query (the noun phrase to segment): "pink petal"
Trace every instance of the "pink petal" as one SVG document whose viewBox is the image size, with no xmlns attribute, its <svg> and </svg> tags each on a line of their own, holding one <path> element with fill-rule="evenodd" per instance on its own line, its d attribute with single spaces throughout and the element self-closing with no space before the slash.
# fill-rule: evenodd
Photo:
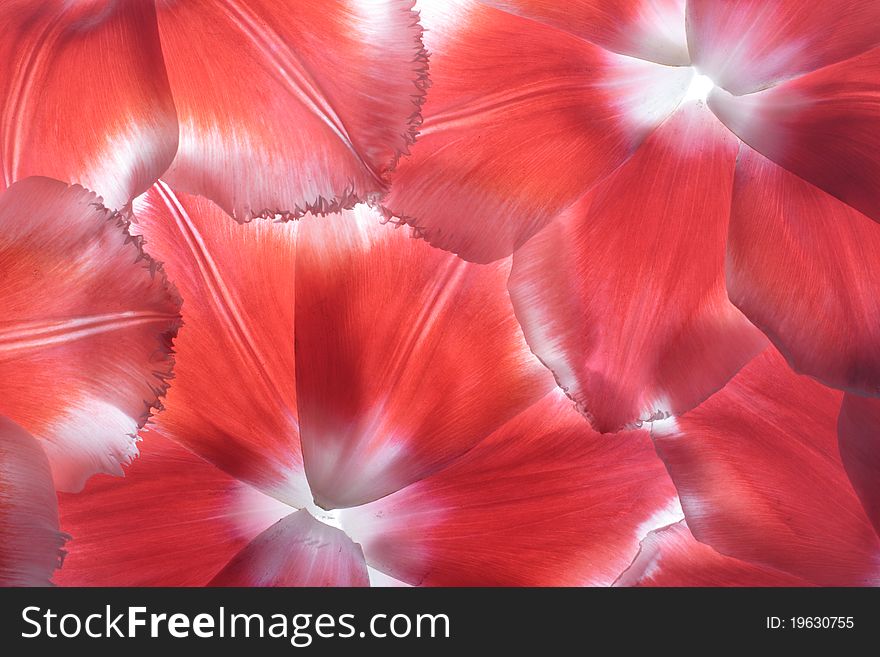
<svg viewBox="0 0 880 657">
<path fill-rule="evenodd" d="M 853 57 L 880 43 L 880 5 L 874 0 L 826 0 L 806 3 L 802 0 L 689 0 L 687 4 L 688 43 L 695 65 L 718 84 L 737 95 L 756 91 L 777 82 Z"/>
<path fill-rule="evenodd" d="M 73 536 L 65 562 L 56 579 L 61 586 L 200 586 L 208 583 L 241 548 L 279 518 L 290 512 L 290 508 L 231 478 L 189 451 L 151 431 L 145 435 L 140 455 L 126 471 L 124 479 L 100 477 L 93 478 L 82 493 L 60 495 L 61 525 Z"/>
<path fill-rule="evenodd" d="M 838 436 L 840 453 L 843 464 L 869 518 L 880 534 L 880 400 L 851 394 L 846 394 L 842 404 L 838 424 Z"/>
<path fill-rule="evenodd" d="M 39 175 L 81 184 L 101 194 L 107 207 L 120 208 L 148 187 L 170 165 L 177 147 L 178 131 L 175 111 L 164 66 L 152 0 L 128 0 L 124 2 L 70 2 L 66 0 L 3 0 L 3 36 L 0 46 L 0 159 L 3 187 L 28 176 Z"/>
<path fill-rule="evenodd" d="M 737 142 L 701 104 L 688 104 L 659 129 L 627 164 L 560 215 L 557 221 L 516 252 L 509 286 L 513 303 L 529 344 L 597 429 L 606 432 L 689 410 L 719 388 L 766 343 L 764 339 L 728 301 L 724 283 L 724 253 Z"/>
<path fill-rule="evenodd" d="M 699 542 L 693 537 L 685 522 L 681 522 L 650 532 L 642 542 L 638 556 L 616 582 L 615 586 L 688 587 L 787 587 L 810 586 L 805 581 L 784 573 L 721 555 L 710 547 Z"/>
<path fill-rule="evenodd" d="M 293 337 L 297 225 L 262 221 L 243 227 L 231 222 L 221 209 L 204 198 L 177 194 L 161 181 L 136 202 L 137 230 L 145 236 L 145 247 L 152 256 L 164 262 L 169 276 L 184 297 L 183 316 L 185 327 L 175 344 L 178 364 L 174 382 L 156 425 L 160 432 L 184 445 L 233 476 L 254 485 L 296 507 L 306 506 L 311 499 L 303 471 L 296 407 L 294 351 Z"/>
<path fill-rule="evenodd" d="M 364 587 L 370 584 L 365 561 L 360 546 L 356 544 L 342 531 L 318 521 L 304 509 L 282 519 L 259 535 L 237 554 L 208 585 L 215 586 L 307 586 Z"/>
<path fill-rule="evenodd" d="M 18 425 L 6 418 L 0 416 L 0 586 L 50 586 L 52 574 L 62 561 L 65 537 L 59 530 L 57 504 L 49 464 L 45 454 L 37 441 Z"/>
<path fill-rule="evenodd" d="M 0 398 L 0 414 L 7 415 L 40 440 L 48 455 L 57 488 L 77 491 L 89 476 L 98 472 L 121 474 L 122 468 L 137 452 L 134 437 L 164 393 L 172 367 L 171 342 L 179 325 L 179 300 L 155 262 L 143 253 L 140 242 L 127 234 L 125 221 L 100 205 L 100 198 L 80 187 L 42 178 L 27 178 L 0 194 L 0 297 L 4 311 L 0 323 L 0 377 L 4 391 Z"/>
<path fill-rule="evenodd" d="M 792 372 L 778 352 L 771 348 L 748 364 L 727 386 L 696 409 L 677 420 L 677 424 L 655 432 L 655 444 L 675 481 L 689 526 L 695 537 L 723 554 L 761 566 L 777 569 L 815 584 L 844 586 L 880 584 L 880 541 L 853 490 L 840 459 L 837 444 L 837 416 L 843 394 Z"/>
<path fill-rule="evenodd" d="M 414 226 L 430 243 L 477 262 L 488 262 L 510 254 L 592 186 L 628 158 L 651 131 L 672 112 L 687 90 L 693 72 L 684 67 L 667 67 L 611 53 L 557 29 L 480 4 L 475 0 L 455 0 L 429 3 L 421 12 L 427 47 L 431 53 L 431 90 L 424 108 L 425 121 L 411 157 L 402 160 L 385 203 L 389 212 Z"/>
<path fill-rule="evenodd" d="M 871 393 L 880 392 L 880 225 L 743 145 L 739 158 L 733 200 L 728 259 L 728 287 L 731 300 L 772 339 L 796 370 L 815 377 L 830 386 Z"/>
<path fill-rule="evenodd" d="M 613 51 L 659 63 L 673 65 L 686 65 L 690 64 L 685 27 L 685 0 L 569 0 L 565 2 L 549 2 L 545 0 L 482 0 L 487 4 L 552 26 L 593 42 Z M 449 0 L 435 0 L 445 2 Z"/>
<path fill-rule="evenodd" d="M 307 218 L 300 222 L 296 278 L 297 397 L 306 470 L 317 503 L 327 508 L 352 506 L 378 499 L 434 472 L 454 460 L 553 387 L 553 380 L 528 349 L 505 292 L 510 262 L 474 266 L 411 237 L 408 230 L 381 224 L 374 212 L 358 211 L 329 219 Z"/>
<path fill-rule="evenodd" d="M 384 176 L 412 141 L 419 122 L 419 108 L 425 87 L 426 67 L 417 15 L 411 10 L 412 0 L 377 0 L 370 3 L 350 0 L 238 0 L 197 0 L 160 3 L 159 25 L 171 86 L 181 125 L 180 149 L 171 170 L 164 176 L 176 189 L 209 197 L 239 220 L 278 213 L 332 212 L 385 189 Z"/>
<path fill-rule="evenodd" d="M 736 97 L 716 89 L 709 98 L 709 104 L 723 122 L 753 148 L 778 164 L 875 220 L 880 222 L 880 47 L 865 54 L 749 96 Z M 880 24 L 875 23 L 874 31 L 880 36 Z M 872 3 L 879 14 L 880 4 Z"/>
<path fill-rule="evenodd" d="M 604 437 L 592 432 L 561 392 L 554 390 L 498 429 L 490 437 L 447 468 L 375 503 L 343 512 L 342 523 L 351 536 L 362 545 L 370 565 L 398 579 L 417 585 L 494 585 L 517 586 L 546 585 L 608 585 L 627 567 L 637 552 L 639 541 L 647 531 L 680 519 L 674 510 L 675 492 L 643 431 Z"/>
</svg>

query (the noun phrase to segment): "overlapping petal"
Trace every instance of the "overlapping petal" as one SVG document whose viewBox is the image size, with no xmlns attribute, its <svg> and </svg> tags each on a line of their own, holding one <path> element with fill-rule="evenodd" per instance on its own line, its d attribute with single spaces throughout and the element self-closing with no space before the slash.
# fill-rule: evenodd
<svg viewBox="0 0 880 657">
<path fill-rule="evenodd" d="M 688 45 L 695 65 L 717 83 L 736 95 L 757 91 L 775 83 L 858 55 L 880 43 L 880 6 L 875 0 L 828 0 L 806 3 L 801 0 L 687 0 Z"/>
<path fill-rule="evenodd" d="M 418 142 L 394 175 L 392 189 L 384 202 L 389 212 L 415 226 L 430 243 L 474 261 L 485 262 L 507 256 L 589 188 L 629 157 L 643 140 L 680 102 L 693 74 L 685 67 L 667 67 L 612 53 L 558 29 L 469 0 L 427 3 L 421 10 L 431 62 L 431 91 L 423 110 L 424 122 Z"/>
<path fill-rule="evenodd" d="M 16 183 L 0 195 L 0 297 L 4 309 L 0 324 L 0 414 L 8 416 L 40 440 L 52 465 L 56 485 L 63 490 L 78 490 L 89 476 L 97 472 L 121 474 L 121 467 L 136 453 L 135 436 L 164 392 L 172 368 L 171 343 L 179 325 L 179 300 L 159 267 L 141 250 L 140 241 L 127 234 L 125 221 L 100 205 L 100 198 L 87 190 L 45 178 L 29 178 Z"/>
<path fill-rule="evenodd" d="M 529 351 L 505 293 L 509 262 L 476 266 L 412 238 L 409 229 L 380 224 L 374 212 L 359 211 L 327 219 L 305 218 L 300 226 L 296 272 L 296 379 L 302 441 L 308 479 L 317 502 L 327 508 L 352 506 L 374 500 L 434 472 L 462 454 L 553 387 L 552 378 Z"/>
<path fill-rule="evenodd" d="M 731 300 L 773 340 L 795 369 L 836 387 L 875 395 L 880 391 L 880 225 L 743 145 L 738 162 L 732 208 L 728 256 L 728 288 Z"/>
<path fill-rule="evenodd" d="M 185 299 L 182 311 L 185 327 L 175 344 L 178 362 L 174 382 L 156 426 L 160 432 L 188 447 L 233 476 L 250 483 L 295 506 L 302 507 L 311 501 L 302 465 L 296 409 L 294 346 L 295 261 L 297 225 L 259 221 L 240 228 L 208 199 L 176 193 L 161 181 L 135 203 L 136 231 L 144 235 L 147 252 L 165 263 L 166 271 Z"/>
<path fill-rule="evenodd" d="M 880 400 L 847 394 L 842 404 L 838 421 L 838 437 L 840 453 L 843 464 L 869 518 L 880 534 Z"/>
<path fill-rule="evenodd" d="M 685 26 L 685 0 L 570 0 L 566 2 L 556 2 L 545 0 L 481 0 L 486 4 L 542 22 L 586 39 L 613 51 L 663 64 L 682 66 L 690 63 Z"/>
<path fill-rule="evenodd" d="M 65 538 L 59 530 L 57 503 L 49 463 L 39 443 L 22 428 L 7 418 L 0 417 L 0 586 L 50 586 L 53 573 L 61 563 Z"/>
<path fill-rule="evenodd" d="M 529 344 L 599 431 L 615 431 L 632 424 L 689 410 L 719 388 L 766 343 L 762 337 L 728 301 L 724 281 L 724 254 L 737 142 L 700 103 L 689 103 L 649 138 L 632 160 L 571 207 L 515 254 L 510 284 L 511 297 Z"/>
<path fill-rule="evenodd" d="M 370 582 L 361 548 L 341 530 L 318 521 L 308 511 L 300 510 L 279 521 L 253 540 L 227 564 L 210 583 L 211 586 L 369 586 Z"/>
<path fill-rule="evenodd" d="M 554 390 L 498 429 L 490 437 L 447 468 L 373 504 L 342 512 L 342 523 L 351 536 L 362 545 L 369 564 L 412 585 L 608 585 L 625 569 L 637 552 L 639 540 L 650 530 L 677 520 L 674 490 L 643 431 L 604 437 L 593 432 L 560 391 Z"/>
<path fill-rule="evenodd" d="M 281 213 L 332 212 L 385 189 L 384 176 L 413 139 L 425 84 L 426 64 L 412 0 L 344 0 L 287 2 L 283 0 L 162 0 L 159 4 L 159 25 L 169 78 L 180 122 L 180 147 L 170 171 L 162 177 L 179 190 L 209 197 L 242 222 L 259 215 Z"/>
<path fill-rule="evenodd" d="M 723 122 L 751 147 L 781 166 L 875 220 L 880 221 L 880 71 L 880 46 L 852 59 L 826 67 L 757 93 L 737 98 L 716 87 L 709 99 L 710 106 Z M 880 17 L 872 25 L 875 34 L 880 36 Z M 871 2 L 876 12 L 880 15 L 880 5 Z"/>
<path fill-rule="evenodd" d="M 58 584 L 68 586 L 201 586 L 207 584 L 248 542 L 289 512 L 290 508 L 234 479 L 189 451 L 153 431 L 145 433 L 140 455 L 126 470 L 124 478 L 94 477 L 81 493 L 60 495 L 61 527 L 72 536 L 64 565 L 56 577 Z"/>
<path fill-rule="evenodd" d="M 150 186 L 170 164 L 177 148 L 178 132 L 175 109 L 166 75 L 152 0 L 128 0 L 124 2 L 90 2 L 7 0 L 0 20 L 0 156 L 3 187 L 29 176 L 40 175 L 82 185 L 99 193 L 107 206 L 118 210 Z"/>
<path fill-rule="evenodd" d="M 677 423 L 654 431 L 655 444 L 676 485 L 687 522 L 695 537 L 723 554 L 761 566 L 776 569 L 818 585 L 877 585 L 880 581 L 880 541 L 848 479 L 838 451 L 837 420 L 843 393 L 825 387 L 811 379 L 791 372 L 781 354 L 770 348 L 746 366 L 727 386 L 696 409 L 677 419 Z"/>
<path fill-rule="evenodd" d="M 641 543 L 639 554 L 632 564 L 615 582 L 615 586 L 692 587 L 733 587 L 808 586 L 807 582 L 785 573 L 722 555 L 694 538 L 685 522 L 681 521 L 649 533 Z"/>
</svg>

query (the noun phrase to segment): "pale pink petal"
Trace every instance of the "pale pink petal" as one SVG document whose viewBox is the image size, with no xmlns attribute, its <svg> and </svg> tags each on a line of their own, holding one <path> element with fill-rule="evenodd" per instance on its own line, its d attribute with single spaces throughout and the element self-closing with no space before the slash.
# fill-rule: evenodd
<svg viewBox="0 0 880 657">
<path fill-rule="evenodd" d="M 689 0 L 687 4 L 687 23 L 690 52 L 696 67 L 733 94 L 749 93 L 786 79 L 853 57 L 880 43 L 880 4 L 873 0 L 823 0 L 819 2 L 805 2 L 801 0 Z"/>
<path fill-rule="evenodd" d="M 671 425 L 654 431 L 655 444 L 676 485 L 688 524 L 695 537 L 724 555 L 780 571 L 822 586 L 880 585 L 880 541 L 851 486 L 837 448 L 837 416 L 843 394 L 791 371 L 782 356 L 769 347 L 719 392 Z"/>
<path fill-rule="evenodd" d="M 356 544 L 341 530 L 318 521 L 304 509 L 282 519 L 259 535 L 237 554 L 208 585 L 213 586 L 263 586 L 364 587 L 370 584 L 365 561 L 360 546 Z"/>
<path fill-rule="evenodd" d="M 833 387 L 876 394 L 880 391 L 880 225 L 745 146 L 741 147 L 733 198 L 728 254 L 727 283 L 731 300 L 768 335 L 797 371 L 808 374 Z"/>
<path fill-rule="evenodd" d="M 612 53 L 558 29 L 469 0 L 453 0 L 428 4 L 420 10 L 430 57 L 432 87 L 423 110 L 425 120 L 411 156 L 401 161 L 385 204 L 387 212 L 416 227 L 429 242 L 473 261 L 488 262 L 508 255 L 586 191 L 631 156 L 648 134 L 676 108 L 691 81 L 692 71 L 686 67 L 668 67 Z"/>
<path fill-rule="evenodd" d="M 54 571 L 61 564 L 65 537 L 59 530 L 57 502 L 48 460 L 39 443 L 22 428 L 7 418 L 0 416 L 0 587 L 17 586 L 49 586 Z"/>
<path fill-rule="evenodd" d="M 694 538 L 685 522 L 681 521 L 666 527 L 652 531 L 641 543 L 639 554 L 632 564 L 615 582 L 615 586 L 664 587 L 787 587 L 810 586 L 805 581 L 782 572 L 724 556 Z"/>
<path fill-rule="evenodd" d="M 151 431 L 144 436 L 140 455 L 126 471 L 124 478 L 94 477 L 81 493 L 60 495 L 61 527 L 72 536 L 64 564 L 56 578 L 58 584 L 66 586 L 201 586 L 206 584 L 253 538 L 292 509 L 233 479 L 212 465 L 180 446 Z"/>
</svg>

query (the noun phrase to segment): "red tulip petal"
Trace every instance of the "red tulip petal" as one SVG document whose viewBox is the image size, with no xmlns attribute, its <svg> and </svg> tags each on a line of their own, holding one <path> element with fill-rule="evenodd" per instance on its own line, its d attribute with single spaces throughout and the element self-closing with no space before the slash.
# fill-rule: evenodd
<svg viewBox="0 0 880 657">
<path fill-rule="evenodd" d="M 354 212 L 331 218 L 306 218 L 300 222 L 296 278 L 297 397 L 307 475 L 317 503 L 327 508 L 354 506 L 375 500 L 438 470 L 472 447 L 521 410 L 553 388 L 553 380 L 528 349 L 505 292 L 510 263 L 472 265 L 411 237 L 409 230 L 381 224 L 375 213 L 359 208 Z"/>
<path fill-rule="evenodd" d="M 233 476 L 254 485 L 297 508 L 312 501 L 303 471 L 298 431 L 294 369 L 294 279 L 297 225 L 261 221 L 242 227 L 230 221 L 218 207 L 206 199 L 176 193 L 161 181 L 135 203 L 136 229 L 144 235 L 148 253 L 165 263 L 166 271 L 185 299 L 183 314 L 185 327 L 175 344 L 178 366 L 163 412 L 156 419 L 156 426 L 165 436 L 175 439 Z"/>
<path fill-rule="evenodd" d="M 127 234 L 124 220 L 102 207 L 94 193 L 45 178 L 30 178 L 16 183 L 0 195 L 0 297 L 4 311 L 0 323 L 0 379 L 3 383 L 0 411 L 41 440 L 51 463 L 56 486 L 63 490 L 78 490 L 89 476 L 98 472 L 121 474 L 121 466 L 137 453 L 134 436 L 147 419 L 151 408 L 158 406 L 172 368 L 171 343 L 179 325 L 179 300 L 154 262 L 144 255 L 139 242 Z"/>
<path fill-rule="evenodd" d="M 685 26 L 685 0 L 570 0 L 556 3 L 545 0 L 482 0 L 487 4 L 552 26 L 593 42 L 613 51 L 664 64 L 675 65 L 686 65 L 690 63 Z M 445 2 L 449 0 L 435 0 Z"/>
<path fill-rule="evenodd" d="M 65 537 L 59 530 L 57 503 L 49 463 L 39 443 L 22 428 L 6 418 L 0 416 L 0 586 L 50 586 L 53 573 L 62 561 Z"/>
<path fill-rule="evenodd" d="M 296 0 L 193 0 L 160 3 L 159 24 L 171 85 L 181 124 L 180 150 L 170 171 L 163 176 L 174 188 L 209 197 L 239 220 L 279 213 L 332 212 L 385 189 L 384 175 L 413 140 L 425 85 L 426 65 L 416 13 L 411 10 L 412 0 Z"/>
<path fill-rule="evenodd" d="M 728 301 L 724 283 L 724 253 L 737 142 L 702 105 L 690 104 L 678 111 L 618 172 L 560 215 L 555 224 L 539 234 L 515 254 L 509 290 L 528 343 L 599 431 L 608 431 L 684 412 L 721 387 L 734 373 L 765 345 L 764 339 Z"/>
<path fill-rule="evenodd" d="M 342 513 L 343 526 L 362 546 L 370 564 L 396 578 L 418 585 L 609 585 L 632 560 L 644 533 L 682 518 L 675 510 L 675 492 L 644 431 L 603 437 L 593 432 L 560 391 L 554 390 L 501 427 L 453 465 L 386 498 Z"/>
<path fill-rule="evenodd" d="M 725 124 L 753 148 L 775 162 L 875 220 L 880 222 L 880 48 L 875 48 L 859 57 L 828 67 L 756 94 L 737 98 L 716 89 L 709 98 L 710 106 Z M 874 30 L 880 35 L 880 24 L 875 24 Z M 872 3 L 879 12 L 880 3 Z"/>
<path fill-rule="evenodd" d="M 843 394 L 792 372 L 778 352 L 771 348 L 748 364 L 727 386 L 696 409 L 677 420 L 677 425 L 655 433 L 655 444 L 675 481 L 688 524 L 695 537 L 723 554 L 787 573 L 819 585 L 880 585 L 880 541 L 849 482 L 839 456 L 837 444 L 837 416 Z"/>
<path fill-rule="evenodd" d="M 869 518 L 880 534 L 880 400 L 847 394 L 842 404 L 838 424 L 838 432 L 839 446 L 842 462 Z"/>
<path fill-rule="evenodd" d="M 474 261 L 487 262 L 510 254 L 589 188 L 628 158 L 646 136 L 677 107 L 693 76 L 687 67 L 667 67 L 611 53 L 549 26 L 478 4 L 475 0 L 456 0 L 428 5 L 421 13 L 431 58 L 431 91 L 424 108 L 425 121 L 411 157 L 402 160 L 385 203 L 389 212 L 415 226 L 430 243 Z"/>
<path fill-rule="evenodd" d="M 370 584 L 365 561 L 360 546 L 356 544 L 341 530 L 318 521 L 304 509 L 286 517 L 263 532 L 235 556 L 211 582 L 210 586 L 309 586 L 364 587 Z"/>
<path fill-rule="evenodd" d="M 66 0 L 4 0 L 0 57 L 0 157 L 4 187 L 28 176 L 39 175 L 81 184 L 100 193 L 106 206 L 119 209 L 156 180 L 172 161 L 177 147 L 178 131 L 175 110 L 164 67 L 153 1 L 149 0 L 118 2 L 70 2 Z"/>
<path fill-rule="evenodd" d="M 688 40 L 693 61 L 700 71 L 731 92 L 738 95 L 762 89 L 776 82 L 838 62 L 862 53 L 880 42 L 880 4 L 873 0 L 828 0 L 806 3 L 801 0 L 740 0 L 725 2 L 714 0 L 688 0 L 687 7 Z"/>
<path fill-rule="evenodd" d="M 72 535 L 64 565 L 55 579 L 63 586 L 203 586 L 241 549 L 254 537 L 289 512 L 290 508 L 235 480 L 182 447 L 150 430 L 145 435 L 140 455 L 126 471 L 124 479 L 101 477 L 92 478 L 82 493 L 60 495 L 61 526 Z"/>
<path fill-rule="evenodd" d="M 685 522 L 681 522 L 650 532 L 642 542 L 638 556 L 616 582 L 614 586 L 687 587 L 787 587 L 810 586 L 805 581 L 782 572 L 748 563 L 721 555 L 710 547 L 697 541 L 692 535 Z"/>
<path fill-rule="evenodd" d="M 880 225 L 743 145 L 737 168 L 729 241 L 728 288 L 731 300 L 773 340 L 795 369 L 834 387 L 880 394 Z"/>
</svg>

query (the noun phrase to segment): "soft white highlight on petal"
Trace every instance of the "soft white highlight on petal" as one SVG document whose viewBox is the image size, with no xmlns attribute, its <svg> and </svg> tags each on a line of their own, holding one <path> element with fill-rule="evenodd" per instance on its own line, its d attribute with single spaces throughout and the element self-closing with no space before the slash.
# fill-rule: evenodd
<svg viewBox="0 0 880 657">
<path fill-rule="evenodd" d="M 119 476 L 124 475 L 122 465 L 128 465 L 138 454 L 137 441 L 138 421 L 107 402 L 94 398 L 83 398 L 72 403 L 67 411 L 53 422 L 44 433 L 52 439 L 43 439 L 42 444 L 48 456 L 56 488 L 71 492 L 77 492 L 81 490 L 89 476 L 95 473 L 103 473 Z M 45 438 L 42 434 L 36 438 Z"/>
<path fill-rule="evenodd" d="M 684 102 L 695 100 L 701 102 L 705 102 L 715 85 L 710 77 L 702 74 L 696 73 L 691 81 L 685 96 Z"/>
<path fill-rule="evenodd" d="M 674 524 L 684 519 L 684 514 L 680 500 L 677 496 L 669 500 L 666 505 L 656 510 L 652 516 L 638 526 L 636 530 L 636 534 L 640 540 L 652 531 Z"/>
<path fill-rule="evenodd" d="M 412 585 L 400 580 L 394 578 L 368 565 L 367 569 L 371 587 L 388 587 L 392 588 L 403 587 L 411 587 Z"/>
</svg>

